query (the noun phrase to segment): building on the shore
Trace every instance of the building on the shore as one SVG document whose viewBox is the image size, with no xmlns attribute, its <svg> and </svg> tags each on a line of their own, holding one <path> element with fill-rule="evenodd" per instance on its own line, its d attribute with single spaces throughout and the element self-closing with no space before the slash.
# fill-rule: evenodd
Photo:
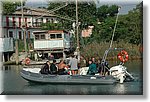
<svg viewBox="0 0 150 102">
<path fill-rule="evenodd" d="M 4 38 L 0 37 L 0 52 L 2 55 L 2 59 L 1 60 L 2 62 L 7 61 L 11 60 L 10 59 L 10 57 L 14 52 L 14 47 L 13 38 Z"/>
<path fill-rule="evenodd" d="M 34 52 L 35 52 L 34 56 L 35 60 L 44 59 L 63 59 L 61 58 L 65 59 L 66 57 L 66 53 L 71 51 L 72 49 L 71 40 L 71 36 L 72 36 L 68 31 L 60 30 L 49 30 L 47 31 L 35 31 L 33 32 L 34 38 Z"/>
<path fill-rule="evenodd" d="M 48 13 L 49 12 L 45 9 L 40 8 L 32 9 L 34 8 L 29 8 L 25 7 L 24 9 L 23 7 L 23 20 L 22 17 L 22 13 L 21 9 L 16 10 L 13 14 L 5 15 L 3 15 L 2 20 L 3 33 L 2 36 L 5 37 L 10 37 L 16 39 L 16 38 L 18 39 L 22 39 L 24 38 L 23 34 L 25 30 L 25 32 L 26 34 L 26 38 L 33 38 L 32 34 L 33 32 L 34 31 L 41 30 L 41 24 L 44 23 L 50 22 L 51 23 L 56 23 L 58 22 L 58 18 L 55 15 Z M 25 29 L 23 32 L 22 27 L 22 25 L 24 29 Z"/>
<path fill-rule="evenodd" d="M 17 9 L 14 13 L 7 15 L 2 15 L 1 22 L 2 20 L 1 27 L 2 25 L 1 36 L 1 40 L 5 41 L 3 42 L 3 43 L 5 47 L 6 43 L 5 42 L 12 42 L 7 44 L 7 47 L 13 46 L 13 50 L 12 48 L 11 51 L 6 50 L 2 50 L 3 61 L 8 61 L 10 60 L 10 56 L 15 52 L 15 48 L 14 43 L 15 39 L 20 39 L 18 40 L 23 41 L 24 37 L 24 32 L 25 34 L 26 40 L 29 39 L 33 39 L 33 32 L 41 30 L 41 24 L 49 22 L 52 23 L 58 23 L 60 18 L 59 18 L 54 15 L 49 13 L 46 9 L 38 8 L 34 9 L 32 8 L 24 7 L 23 10 L 23 16 L 22 13 L 21 8 Z M 23 30 L 22 28 L 23 26 Z M 5 57 L 6 56 L 8 57 Z"/>
</svg>

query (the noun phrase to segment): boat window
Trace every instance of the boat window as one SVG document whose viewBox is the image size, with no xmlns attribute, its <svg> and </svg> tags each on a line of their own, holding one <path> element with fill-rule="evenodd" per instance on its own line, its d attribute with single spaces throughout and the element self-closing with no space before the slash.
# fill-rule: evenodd
<svg viewBox="0 0 150 102">
<path fill-rule="evenodd" d="M 56 34 L 57 39 L 58 38 L 62 38 L 62 34 Z"/>
<path fill-rule="evenodd" d="M 39 35 L 35 35 L 35 39 L 38 40 L 39 40 Z"/>
<path fill-rule="evenodd" d="M 41 39 L 45 39 L 45 35 L 41 35 Z"/>
<path fill-rule="evenodd" d="M 51 34 L 50 37 L 51 39 L 55 39 L 55 34 Z"/>
</svg>

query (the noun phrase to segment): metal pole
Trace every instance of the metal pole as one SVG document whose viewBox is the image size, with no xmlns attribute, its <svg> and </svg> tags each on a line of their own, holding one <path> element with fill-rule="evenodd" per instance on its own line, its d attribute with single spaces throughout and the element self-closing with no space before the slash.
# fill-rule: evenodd
<svg viewBox="0 0 150 102">
<path fill-rule="evenodd" d="M 23 12 L 24 14 L 23 9 L 23 4 L 22 0 L 21 1 L 21 6 L 22 10 L 21 8 L 22 11 L 22 28 L 24 40 L 24 46 L 25 52 L 27 52 L 27 48 L 26 39 L 26 33 L 24 28 L 23 27 L 24 25 L 25 27 L 24 18 Z"/>
<path fill-rule="evenodd" d="M 16 59 L 16 63 L 18 66 L 19 62 L 19 58 L 18 45 L 17 32 L 17 26 L 15 23 L 15 32 L 16 34 L 15 47 Z M 16 18 L 16 14 L 15 17 Z M 16 20 L 15 21 L 16 24 Z"/>
<path fill-rule="evenodd" d="M 76 50 L 77 50 L 78 61 L 80 64 L 80 51 L 79 38 L 79 34 L 78 30 L 79 26 L 78 17 L 78 0 L 76 0 L 76 30 L 77 42 L 77 46 Z"/>
<path fill-rule="evenodd" d="M 16 34 L 15 41 L 15 53 L 16 63 L 18 66 L 19 62 L 19 58 L 18 55 L 19 57 L 18 48 L 18 43 L 17 34 L 17 30 L 16 17 L 17 17 L 15 13 L 15 36 Z M 13 2 L 14 5 L 16 2 Z"/>
</svg>

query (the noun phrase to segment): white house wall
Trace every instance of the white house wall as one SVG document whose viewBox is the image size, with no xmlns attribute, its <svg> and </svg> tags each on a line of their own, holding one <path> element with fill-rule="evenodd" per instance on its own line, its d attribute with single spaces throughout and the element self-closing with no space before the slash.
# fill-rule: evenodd
<svg viewBox="0 0 150 102">
<path fill-rule="evenodd" d="M 34 43 L 34 47 L 35 51 L 37 49 L 49 49 L 60 48 L 64 48 L 64 45 L 63 40 L 35 40 Z"/>
<path fill-rule="evenodd" d="M 0 43 L 1 41 L 0 45 L 1 44 L 0 48 L 0 52 L 5 52 L 14 51 L 14 49 L 13 45 L 14 47 L 13 42 L 13 38 L 0 38 Z"/>
</svg>

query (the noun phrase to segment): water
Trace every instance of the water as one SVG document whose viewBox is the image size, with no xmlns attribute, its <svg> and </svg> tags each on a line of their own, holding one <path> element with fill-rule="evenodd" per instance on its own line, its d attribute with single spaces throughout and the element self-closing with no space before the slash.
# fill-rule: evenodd
<svg viewBox="0 0 150 102">
<path fill-rule="evenodd" d="M 71 94 L 75 95 L 78 94 L 91 95 L 89 94 L 98 95 L 96 94 L 103 95 L 125 95 L 125 94 L 132 95 L 136 95 L 143 94 L 143 89 L 142 72 L 143 68 L 142 66 L 142 62 L 140 61 L 130 61 L 132 62 L 128 62 L 125 64 L 127 68 L 128 66 L 128 71 L 133 74 L 133 75 L 136 79 L 136 81 L 132 82 L 127 82 L 123 84 L 115 83 L 117 84 L 109 85 L 61 85 L 59 84 L 55 85 L 47 84 L 43 84 L 31 83 L 25 80 L 20 76 L 20 72 L 22 68 L 22 66 L 17 66 L 13 65 L 9 66 L 3 66 L 3 68 L 1 68 L 1 70 L 3 74 L 3 93 L 1 94 L 43 94 L 41 95 L 48 94 L 60 95 L 65 94 Z M 111 65 L 115 64 L 115 62 L 111 62 Z"/>
</svg>

